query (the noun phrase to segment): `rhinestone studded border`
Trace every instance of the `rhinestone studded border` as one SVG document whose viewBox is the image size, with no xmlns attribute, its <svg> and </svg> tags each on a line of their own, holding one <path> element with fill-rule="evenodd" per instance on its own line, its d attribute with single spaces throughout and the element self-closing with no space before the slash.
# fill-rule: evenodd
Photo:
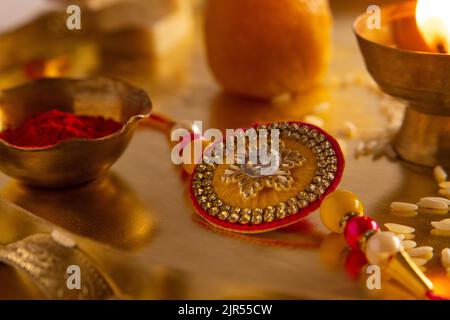
<svg viewBox="0 0 450 320">
<path fill-rule="evenodd" d="M 197 165 L 193 174 L 191 185 L 194 197 L 202 209 L 210 215 L 224 222 L 235 223 L 241 225 L 258 225 L 283 219 L 297 213 L 319 199 L 328 189 L 336 177 L 338 162 L 338 158 L 332 144 L 324 135 L 314 128 L 298 123 L 273 123 L 268 125 L 259 125 L 255 129 L 280 129 L 280 137 L 290 137 L 306 146 L 316 155 L 318 160 L 316 173 L 311 182 L 304 190 L 298 193 L 296 197 L 291 198 L 274 206 L 269 206 L 265 208 L 238 208 L 230 205 L 221 200 L 215 192 L 212 183 L 213 176 L 217 165 L 204 163 Z"/>
</svg>

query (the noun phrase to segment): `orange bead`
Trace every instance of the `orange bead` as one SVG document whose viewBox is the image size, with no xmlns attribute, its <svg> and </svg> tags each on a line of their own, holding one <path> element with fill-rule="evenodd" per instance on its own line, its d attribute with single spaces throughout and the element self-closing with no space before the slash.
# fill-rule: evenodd
<svg viewBox="0 0 450 320">
<path fill-rule="evenodd" d="M 352 212 L 362 216 L 364 214 L 364 210 L 363 206 L 361 202 L 356 195 L 351 192 L 344 190 L 336 190 L 336 191 L 327 196 L 322 203 L 320 209 L 320 216 L 323 223 L 327 228 L 333 232 L 340 233 L 342 232 L 340 225 L 342 218 L 346 215 Z"/>
</svg>

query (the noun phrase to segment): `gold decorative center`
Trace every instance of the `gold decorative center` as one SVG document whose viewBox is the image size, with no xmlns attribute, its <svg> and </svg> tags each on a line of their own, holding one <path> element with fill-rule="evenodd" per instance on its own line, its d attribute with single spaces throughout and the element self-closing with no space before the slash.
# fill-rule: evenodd
<svg viewBox="0 0 450 320">
<path fill-rule="evenodd" d="M 281 141 L 279 152 L 271 152 L 276 159 L 277 167 L 269 174 L 263 174 L 263 169 L 270 170 L 273 163 L 262 164 L 258 163 L 254 164 L 250 161 L 240 165 L 234 164 L 229 165 L 222 176 L 221 180 L 227 184 L 234 183 L 238 183 L 240 194 L 244 199 L 255 198 L 260 190 L 266 187 L 274 189 L 276 191 L 285 191 L 290 190 L 294 181 L 291 172 L 292 169 L 303 165 L 306 160 L 302 155 L 285 147 L 284 143 Z"/>
</svg>

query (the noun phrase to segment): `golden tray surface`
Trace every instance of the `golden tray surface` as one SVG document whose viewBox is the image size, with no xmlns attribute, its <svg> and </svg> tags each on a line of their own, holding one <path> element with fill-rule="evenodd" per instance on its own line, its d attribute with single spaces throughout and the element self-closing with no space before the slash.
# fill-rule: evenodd
<svg viewBox="0 0 450 320">
<path fill-rule="evenodd" d="M 114 167 L 110 175 L 91 184 L 74 189 L 53 192 L 25 187 L 0 174 L 0 195 L 32 213 L 13 209 L 0 203 L 0 246 L 38 232 L 49 232 L 55 225 L 70 231 L 81 248 L 91 256 L 104 273 L 110 277 L 125 296 L 140 299 L 169 299 L 280 298 L 346 299 L 391 298 L 410 299 L 415 297 L 395 285 L 383 282 L 382 290 L 370 293 L 364 286 L 364 275 L 361 281 L 352 281 L 345 271 L 345 253 L 337 254 L 343 249 L 341 239 L 335 235 L 330 236 L 321 224 L 316 212 L 294 227 L 257 236 L 242 236 L 211 229 L 196 216 L 188 197 L 187 182 L 170 160 L 170 147 L 165 136 L 156 130 L 144 128 L 137 132 L 127 151 Z M 329 101 L 331 108 L 322 114 L 326 130 L 336 134 L 344 121 L 351 120 L 360 128 L 377 130 L 386 123 L 379 109 L 379 96 L 357 86 L 338 88 L 332 85 L 325 86 L 306 94 L 288 105 L 271 105 L 229 96 L 221 92 L 208 71 L 200 39 L 196 39 L 176 53 L 173 59 L 152 62 L 137 60 L 130 64 L 121 60 L 109 64 L 110 68 L 101 65 L 92 73 L 120 76 L 149 91 L 154 104 L 154 111 L 179 120 L 202 120 L 205 127 L 229 128 L 244 127 L 256 121 L 300 120 L 319 104 Z M 436 186 L 430 170 L 386 159 L 366 157 L 356 159 L 353 155 L 356 141 L 347 144 L 347 165 L 341 187 L 356 192 L 363 200 L 368 214 L 373 216 L 382 224 L 389 221 L 407 224 L 416 227 L 416 240 L 419 245 L 433 245 L 436 257 L 427 265 L 427 273 L 435 283 L 438 293 L 449 295 L 450 282 L 440 264 L 439 250 L 450 245 L 450 238 L 431 236 L 429 221 L 438 220 L 440 216 L 423 214 L 413 217 L 395 217 L 389 213 L 390 201 L 416 202 L 422 196 L 436 194 Z M 350 73 L 368 80 L 350 25 L 359 11 L 335 11 L 335 46 L 330 79 Z M 23 293 L 7 280 L 0 290 L 0 297 L 22 297 Z M 1 264 L 0 277 L 10 279 Z M 26 297 L 34 297 L 38 294 L 31 290 Z M 82 59 L 92 59 L 82 55 Z"/>
</svg>

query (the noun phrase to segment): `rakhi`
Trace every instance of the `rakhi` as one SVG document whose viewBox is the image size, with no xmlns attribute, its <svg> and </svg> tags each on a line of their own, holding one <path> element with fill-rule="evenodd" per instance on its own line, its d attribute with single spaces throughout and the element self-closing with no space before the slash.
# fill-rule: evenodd
<svg viewBox="0 0 450 320">
<path fill-rule="evenodd" d="M 365 256 L 368 262 L 373 265 L 377 265 L 388 273 L 401 284 L 417 296 L 421 298 L 425 297 L 432 300 L 448 300 L 433 293 L 433 284 L 413 261 L 409 255 L 403 248 L 400 240 L 394 233 L 390 232 L 381 231 L 376 221 L 371 218 L 364 215 L 364 209 L 362 204 L 356 195 L 351 192 L 344 190 L 336 190 L 324 199 L 320 208 L 320 216 L 323 223 L 330 231 L 337 233 L 343 233 L 345 239 L 348 245 L 354 250 L 361 251 Z"/>
<path fill-rule="evenodd" d="M 323 223 L 330 231 L 343 234 L 346 241 L 353 250 L 362 252 L 369 263 L 379 266 L 418 297 L 436 300 L 447 300 L 433 293 L 433 284 L 413 261 L 403 248 L 399 239 L 394 233 L 381 231 L 376 221 L 364 215 L 363 203 L 353 193 L 343 190 L 335 190 L 342 176 L 344 165 L 342 152 L 336 140 L 320 128 L 310 124 L 292 121 L 279 123 L 257 124 L 251 127 L 257 130 L 264 129 L 280 129 L 280 165 L 279 176 L 261 177 L 251 164 L 235 165 L 201 163 L 194 165 L 184 164 L 183 169 L 190 177 L 189 189 L 193 204 L 198 214 L 208 223 L 217 228 L 239 233 L 257 233 L 269 231 L 288 226 L 297 222 L 320 207 L 320 216 Z M 147 123 L 168 132 L 180 125 L 164 117 L 153 114 Z M 192 133 L 185 142 L 180 151 L 198 139 L 203 139 L 200 133 Z"/>
<path fill-rule="evenodd" d="M 191 199 L 196 212 L 207 222 L 217 228 L 240 233 L 260 233 L 282 228 L 297 222 L 317 209 L 326 195 L 335 190 L 342 176 L 344 165 L 344 157 L 337 141 L 323 130 L 311 124 L 291 121 L 265 124 L 256 124 L 245 130 L 254 129 L 258 133 L 263 129 L 270 131 L 274 129 L 279 130 L 279 147 L 276 155 L 279 167 L 269 175 L 262 174 L 262 170 L 268 168 L 262 164 L 249 162 L 250 145 L 242 141 L 246 149 L 245 162 L 240 164 L 216 164 L 208 162 L 208 157 L 204 156 L 195 164 L 183 164 L 184 171 L 190 175 L 189 190 Z M 150 123 L 157 126 L 167 132 L 177 125 L 164 117 L 153 114 L 150 119 Z M 193 133 L 181 142 L 180 152 L 184 151 L 199 139 L 203 139 L 201 134 Z M 235 157 L 239 156 L 235 150 Z M 203 141 L 206 146 L 208 141 Z"/>
</svg>

